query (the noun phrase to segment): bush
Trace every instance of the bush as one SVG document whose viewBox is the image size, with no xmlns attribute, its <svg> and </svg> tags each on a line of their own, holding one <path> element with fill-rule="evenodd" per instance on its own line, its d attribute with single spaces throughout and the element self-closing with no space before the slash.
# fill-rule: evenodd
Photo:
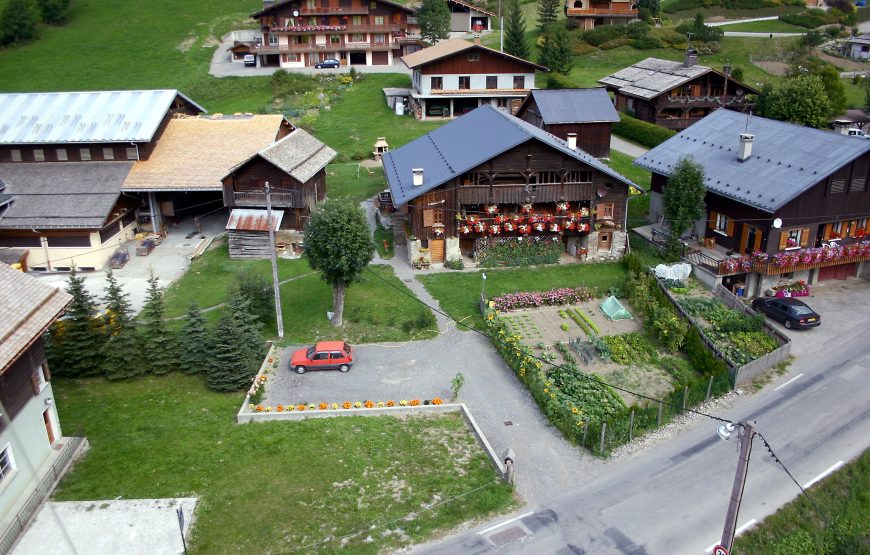
<svg viewBox="0 0 870 555">
<path fill-rule="evenodd" d="M 574 40 L 572 47 L 572 51 L 575 56 L 581 56 L 589 54 L 598 50 L 596 47 L 581 40 Z"/>
<path fill-rule="evenodd" d="M 5 46 L 33 39 L 37 36 L 36 21 L 33 6 L 29 0 L 9 0 L 0 12 L 0 46 Z"/>
<path fill-rule="evenodd" d="M 838 19 L 837 15 L 833 13 L 818 9 L 811 9 L 795 14 L 787 14 L 779 16 L 779 20 L 790 24 L 810 29 L 814 29 L 823 25 L 837 23 Z"/>
<path fill-rule="evenodd" d="M 453 258 L 445 261 L 444 265 L 446 269 L 459 270 L 464 270 L 464 262 L 462 258 Z"/>
<path fill-rule="evenodd" d="M 579 86 L 566 75 L 554 72 L 549 74 L 547 77 L 547 89 L 571 89 L 576 88 Z"/>
<path fill-rule="evenodd" d="M 671 375 L 674 381 L 674 385 L 678 387 L 684 387 L 688 385 L 693 381 L 697 380 L 697 375 L 686 360 L 678 357 L 665 357 L 659 360 L 660 366 Z"/>
<path fill-rule="evenodd" d="M 653 148 L 670 138 L 674 136 L 676 132 L 632 117 L 624 113 L 620 113 L 620 122 L 614 124 L 612 129 L 613 133 L 649 148 Z"/>
<path fill-rule="evenodd" d="M 615 25 L 603 25 L 581 33 L 579 38 L 584 42 L 593 46 L 600 47 L 604 44 L 614 40 L 626 37 L 627 33 L 627 26 Z"/>
<path fill-rule="evenodd" d="M 687 321 L 680 316 L 670 306 L 656 305 L 653 310 L 652 326 L 656 333 L 658 340 L 667 351 L 674 353 L 678 351 L 683 344 L 689 328 Z"/>
<path fill-rule="evenodd" d="M 602 50 L 606 50 L 618 48 L 622 46 L 626 46 L 631 44 L 632 40 L 627 37 L 620 37 L 607 42 L 601 45 L 600 48 Z"/>
</svg>

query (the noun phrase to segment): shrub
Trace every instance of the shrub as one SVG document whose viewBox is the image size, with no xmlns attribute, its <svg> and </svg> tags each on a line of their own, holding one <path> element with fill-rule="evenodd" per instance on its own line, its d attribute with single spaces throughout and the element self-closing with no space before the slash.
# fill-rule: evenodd
<svg viewBox="0 0 870 555">
<path fill-rule="evenodd" d="M 575 56 L 581 56 L 589 54 L 596 51 L 597 49 L 596 47 L 581 40 L 575 40 L 572 46 L 572 51 Z"/>
<path fill-rule="evenodd" d="M 837 14 L 818 9 L 811 9 L 795 14 L 787 14 L 779 16 L 779 20 L 783 21 L 790 24 L 810 29 L 814 29 L 826 24 L 837 23 L 838 19 Z"/>
<path fill-rule="evenodd" d="M 629 45 L 632 43 L 631 39 L 627 37 L 620 37 L 604 43 L 600 47 L 601 50 L 607 50 Z"/>
<path fill-rule="evenodd" d="M 602 25 L 590 30 L 580 33 L 580 39 L 587 44 L 598 47 L 604 44 L 626 36 L 627 32 L 627 26 L 613 25 Z"/>
<path fill-rule="evenodd" d="M 658 340 L 666 350 L 672 353 L 677 352 L 684 343 L 686 334 L 689 328 L 689 324 L 681 317 L 670 306 L 656 305 L 653 310 L 652 326 L 656 333 Z"/>
<path fill-rule="evenodd" d="M 649 148 L 653 148 L 670 138 L 674 136 L 676 132 L 640 120 L 632 117 L 624 113 L 620 113 L 620 122 L 613 124 L 613 133 L 640 144 Z"/>
<path fill-rule="evenodd" d="M 445 268 L 456 270 L 464 270 L 464 262 L 462 258 L 454 258 L 446 260 L 444 264 Z"/>
<path fill-rule="evenodd" d="M 682 387 L 689 385 L 692 381 L 697 379 L 697 375 L 686 360 L 678 357 L 665 357 L 659 360 L 660 366 L 672 376 L 675 386 Z"/>
<path fill-rule="evenodd" d="M 574 82 L 567 76 L 563 74 L 554 72 L 549 74 L 547 77 L 547 89 L 566 89 L 577 88 L 577 84 Z"/>
<path fill-rule="evenodd" d="M 539 236 L 526 238 L 522 241 L 518 241 L 517 238 L 486 238 L 478 240 L 474 256 L 477 264 L 481 267 L 510 266 L 522 266 L 544 264 L 552 264 L 558 262 L 564 249 L 561 241 L 557 238 Z"/>
</svg>

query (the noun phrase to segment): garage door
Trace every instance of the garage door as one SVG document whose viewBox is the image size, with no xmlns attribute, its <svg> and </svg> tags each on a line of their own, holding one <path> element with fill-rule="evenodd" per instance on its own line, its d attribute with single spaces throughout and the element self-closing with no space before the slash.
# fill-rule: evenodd
<svg viewBox="0 0 870 555">
<path fill-rule="evenodd" d="M 376 52 L 372 52 L 372 65 L 388 65 L 389 61 L 389 52 L 383 51 L 378 51 Z"/>
<path fill-rule="evenodd" d="M 819 273 L 818 280 L 821 281 L 836 279 L 844 280 L 855 275 L 856 269 L 856 265 L 854 262 L 849 264 L 845 264 L 826 267 L 819 269 Z"/>
</svg>

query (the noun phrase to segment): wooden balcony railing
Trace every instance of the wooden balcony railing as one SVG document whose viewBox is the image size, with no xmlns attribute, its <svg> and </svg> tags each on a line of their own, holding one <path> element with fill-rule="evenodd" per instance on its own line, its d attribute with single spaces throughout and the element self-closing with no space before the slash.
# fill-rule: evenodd
<svg viewBox="0 0 870 555">
<path fill-rule="evenodd" d="M 655 124 L 668 129 L 677 130 L 681 130 L 701 120 L 701 117 L 693 117 L 691 118 L 670 118 L 656 119 Z"/>
<path fill-rule="evenodd" d="M 272 193 L 271 198 L 272 205 L 277 207 L 300 208 L 304 206 L 304 200 L 302 195 L 298 192 L 292 192 L 288 193 Z M 234 205 L 240 207 L 248 206 L 261 207 L 266 207 L 266 197 L 265 193 L 244 192 L 244 193 L 234 192 L 233 197 Z"/>
<path fill-rule="evenodd" d="M 356 7 L 305 7 L 298 10 L 301 15 L 365 15 L 369 13 L 369 9 L 368 6 L 360 6 Z"/>
<path fill-rule="evenodd" d="M 566 12 L 567 16 L 598 16 L 621 17 L 632 17 L 636 18 L 638 15 L 638 9 L 628 9 L 621 7 L 612 7 L 610 8 L 568 8 Z"/>
</svg>

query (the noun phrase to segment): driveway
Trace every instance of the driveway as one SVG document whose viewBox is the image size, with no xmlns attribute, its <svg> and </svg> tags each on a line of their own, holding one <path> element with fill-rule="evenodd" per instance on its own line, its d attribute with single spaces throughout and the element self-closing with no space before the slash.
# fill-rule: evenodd
<svg viewBox="0 0 870 555">
<path fill-rule="evenodd" d="M 794 356 L 817 355 L 825 351 L 838 338 L 842 337 L 847 331 L 855 329 L 867 329 L 870 325 L 870 311 L 864 309 L 870 297 L 870 281 L 859 278 L 851 278 L 847 280 L 828 280 L 811 286 L 811 296 L 799 298 L 822 316 L 822 325 L 806 330 L 787 329 L 780 323 L 768 318 L 769 323 L 792 340 L 791 354 Z"/>
</svg>

